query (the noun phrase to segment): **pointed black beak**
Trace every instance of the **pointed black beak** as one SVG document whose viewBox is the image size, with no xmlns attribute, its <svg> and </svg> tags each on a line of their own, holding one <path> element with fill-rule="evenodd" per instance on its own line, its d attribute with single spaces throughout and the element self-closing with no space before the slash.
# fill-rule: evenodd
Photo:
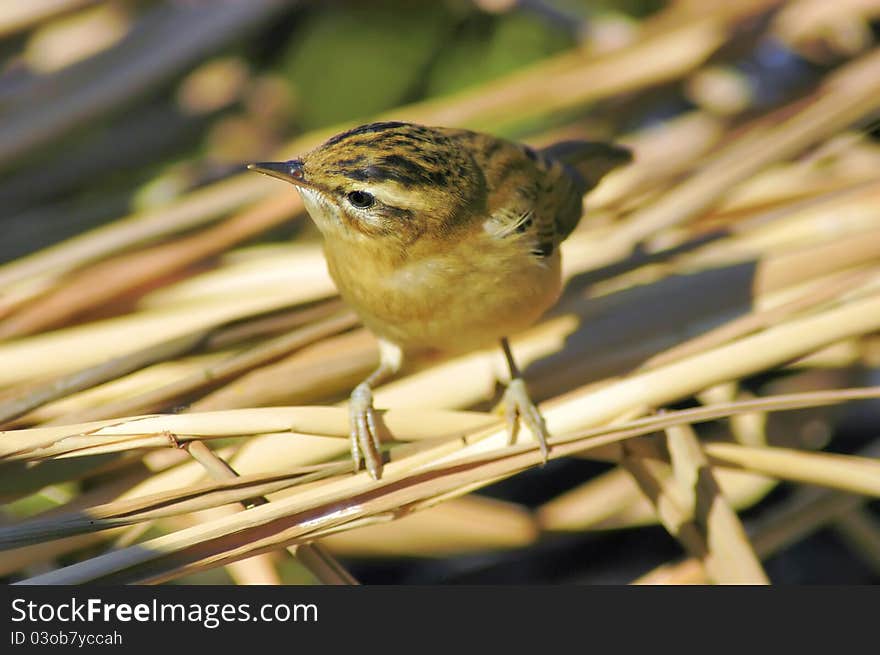
<svg viewBox="0 0 880 655">
<path fill-rule="evenodd" d="M 262 162 L 249 164 L 247 168 L 266 175 L 277 178 L 290 183 L 301 186 L 304 184 L 303 161 L 296 159 L 285 162 Z"/>
</svg>

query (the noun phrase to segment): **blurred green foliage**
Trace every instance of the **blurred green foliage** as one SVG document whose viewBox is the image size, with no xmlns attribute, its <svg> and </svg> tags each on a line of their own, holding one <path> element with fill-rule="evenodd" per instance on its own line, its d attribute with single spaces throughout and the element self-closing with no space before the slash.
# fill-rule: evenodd
<svg viewBox="0 0 880 655">
<path fill-rule="evenodd" d="M 519 68 L 574 46 L 575 40 L 570 32 L 530 14 L 516 12 L 493 17 L 474 15 L 462 25 L 457 39 L 446 47 L 429 72 L 426 88 L 427 95 L 439 95 L 475 85 L 511 72 Z"/>
<path fill-rule="evenodd" d="M 452 92 L 498 77 L 574 45 L 574 36 L 564 26 L 523 11 L 491 16 L 459 2 L 426 2 L 387 1 L 367 4 L 351 3 L 315 8 L 304 17 L 282 58 L 283 68 L 298 98 L 300 128 L 307 130 L 370 116 L 398 105 L 424 97 Z"/>
<path fill-rule="evenodd" d="M 409 96 L 437 50 L 451 36 L 455 23 L 444 2 L 408 6 L 394 1 L 364 5 L 348 4 L 317 9 L 307 16 L 291 40 L 291 46 L 284 59 L 284 69 L 293 83 L 298 99 L 300 127 L 306 130 L 370 115 L 399 103 Z"/>
</svg>

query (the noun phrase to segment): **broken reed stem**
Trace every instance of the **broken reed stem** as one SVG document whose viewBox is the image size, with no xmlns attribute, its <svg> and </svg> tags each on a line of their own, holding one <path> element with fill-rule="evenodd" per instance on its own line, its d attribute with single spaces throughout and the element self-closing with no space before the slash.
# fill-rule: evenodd
<svg viewBox="0 0 880 655">
<path fill-rule="evenodd" d="M 353 576 L 328 552 L 320 544 L 313 542 L 296 546 L 289 546 L 286 550 L 306 568 L 320 584 L 333 585 L 344 585 L 359 584 Z M 216 481 L 228 480 L 240 477 L 236 471 L 224 460 L 211 450 L 203 442 L 195 441 L 187 444 L 185 448 L 209 473 Z M 265 495 L 239 502 L 242 509 L 258 506 L 269 502 Z M 265 557 L 264 554 L 256 557 Z"/>
<path fill-rule="evenodd" d="M 211 478 L 220 481 L 234 479 L 240 477 L 228 463 L 207 447 L 207 445 L 199 441 L 192 441 L 186 443 L 181 447 L 206 469 Z M 263 497 L 254 497 L 256 498 L 244 500 L 239 503 L 245 509 L 250 506 L 255 506 L 269 502 Z"/>
<path fill-rule="evenodd" d="M 654 507 L 659 521 L 671 536 L 678 540 L 690 555 L 705 564 L 709 555 L 709 551 L 705 539 L 687 511 L 687 498 L 672 478 L 669 467 L 663 462 L 641 456 L 635 447 L 623 442 L 620 464 L 633 478 L 642 492 Z M 719 578 L 723 578 L 725 572 L 719 571 Z"/>
<path fill-rule="evenodd" d="M 690 425 L 679 425 L 666 429 L 667 446 L 670 456 L 674 478 L 687 495 L 692 517 L 703 537 L 707 548 L 706 569 L 711 572 L 716 582 L 723 584 L 767 584 L 768 580 L 737 516 L 723 495 L 695 432 Z"/>
<path fill-rule="evenodd" d="M 270 553 L 265 553 L 228 565 L 225 569 L 236 584 L 266 584 L 279 585 L 281 581 L 276 570 Z M 202 465 L 212 478 L 219 480 L 233 479 L 238 477 L 234 470 L 221 458 L 214 453 L 202 442 L 191 442 L 182 446 L 194 459 Z M 237 505 L 243 510 L 255 503 L 268 502 L 261 498 L 245 500 Z M 219 515 L 225 512 L 234 511 L 230 506 L 214 508 L 213 515 Z"/>
<path fill-rule="evenodd" d="M 799 490 L 779 507 L 769 510 L 750 530 L 751 542 L 760 559 L 764 560 L 794 542 L 807 536 L 831 521 L 863 505 L 866 500 L 864 496 L 837 491 L 830 488 L 807 488 Z M 705 569 L 697 558 L 689 558 L 677 563 L 661 565 L 637 579 L 633 584 L 704 584 L 708 580 Z M 872 463 L 880 454 L 880 440 L 875 442 L 849 458 Z M 874 478 L 876 486 L 880 487 L 880 474 Z"/>
<path fill-rule="evenodd" d="M 759 557 L 764 560 L 791 544 L 811 534 L 839 516 L 861 506 L 865 502 L 863 497 L 833 491 L 808 489 L 800 491 L 782 506 L 770 512 L 751 533 L 751 541 Z M 689 558 L 679 562 L 661 565 L 635 580 L 632 584 L 705 584 L 710 581 L 706 571 L 699 559 Z"/>
</svg>

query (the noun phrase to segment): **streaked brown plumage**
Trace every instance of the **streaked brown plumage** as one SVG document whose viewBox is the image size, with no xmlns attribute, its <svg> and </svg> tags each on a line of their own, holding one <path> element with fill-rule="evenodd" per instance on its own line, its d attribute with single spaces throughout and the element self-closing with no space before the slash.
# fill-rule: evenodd
<svg viewBox="0 0 880 655">
<path fill-rule="evenodd" d="M 371 387 L 398 369 L 405 349 L 419 347 L 466 351 L 501 339 L 513 378 L 505 397 L 511 439 L 515 438 L 518 415 L 536 436 L 546 457 L 546 427 L 530 400 L 510 354 L 505 337 L 532 324 L 556 301 L 561 289 L 559 244 L 573 231 L 581 216 L 581 197 L 611 169 L 631 160 L 629 151 L 613 145 L 590 142 L 564 142 L 538 152 L 524 145 L 470 131 L 385 121 L 361 126 L 335 136 L 303 157 L 289 162 L 253 164 L 253 169 L 295 184 L 309 213 L 321 231 L 329 270 L 345 300 L 358 312 L 366 326 L 381 340 L 381 367 L 352 393 L 352 454 L 357 468 L 363 451 L 369 472 L 378 479 L 382 467 L 372 405 Z"/>
</svg>

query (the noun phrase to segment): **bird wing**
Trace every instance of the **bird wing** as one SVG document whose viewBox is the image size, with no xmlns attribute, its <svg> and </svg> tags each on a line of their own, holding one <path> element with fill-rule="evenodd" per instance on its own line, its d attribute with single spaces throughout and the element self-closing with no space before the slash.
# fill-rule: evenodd
<svg viewBox="0 0 880 655">
<path fill-rule="evenodd" d="M 583 194 L 597 185 L 603 176 L 613 169 L 631 161 L 632 155 L 626 148 L 602 142 L 576 141 L 561 142 L 539 150 L 517 143 L 483 134 L 462 130 L 448 130 L 447 135 L 462 141 L 462 147 L 471 153 L 485 178 L 488 218 L 483 225 L 484 229 L 498 238 L 521 240 L 536 257 L 548 257 L 555 252 L 559 244 L 573 231 L 580 219 Z"/>
<path fill-rule="evenodd" d="M 595 188 L 605 175 L 616 168 L 632 162 L 632 152 L 628 149 L 617 145 L 604 142 L 580 141 L 567 141 L 556 143 L 539 151 L 540 159 L 549 162 L 548 175 L 551 179 L 559 177 L 569 180 L 573 183 L 573 189 L 579 198 L 577 211 L 572 212 L 570 207 L 561 207 L 562 211 L 557 214 L 554 221 L 560 242 L 569 236 L 577 225 L 581 217 L 581 207 L 580 198 L 587 192 Z"/>
</svg>

